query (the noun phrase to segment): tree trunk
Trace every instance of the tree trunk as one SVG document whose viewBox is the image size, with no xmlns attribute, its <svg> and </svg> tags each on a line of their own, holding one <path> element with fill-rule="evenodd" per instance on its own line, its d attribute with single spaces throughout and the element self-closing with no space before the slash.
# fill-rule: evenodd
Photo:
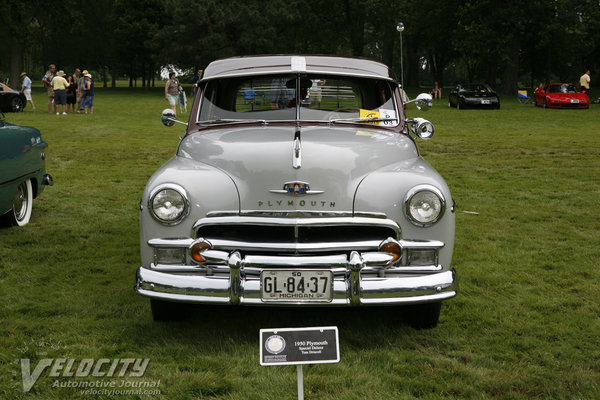
<svg viewBox="0 0 600 400">
<path fill-rule="evenodd" d="M 514 95 L 518 89 L 519 62 L 520 38 L 516 35 L 513 36 L 508 44 L 507 62 L 505 66 L 503 84 L 503 94 L 510 94 Z"/>
<path fill-rule="evenodd" d="M 13 38 L 11 41 L 11 52 L 10 73 L 10 77 L 9 86 L 16 90 L 20 90 L 20 77 L 23 55 L 23 49 L 22 44 Z"/>
</svg>

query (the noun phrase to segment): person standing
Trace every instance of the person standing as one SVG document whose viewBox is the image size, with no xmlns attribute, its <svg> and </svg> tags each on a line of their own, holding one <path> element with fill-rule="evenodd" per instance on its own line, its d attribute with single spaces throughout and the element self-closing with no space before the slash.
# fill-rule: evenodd
<svg viewBox="0 0 600 400">
<path fill-rule="evenodd" d="M 48 98 L 48 112 L 51 113 L 52 111 L 52 105 L 54 102 L 54 93 L 51 81 L 52 82 L 56 68 L 54 64 L 50 64 L 48 70 L 42 79 L 44 86 L 47 90 Z M 54 112 L 57 112 L 56 104 L 54 104 Z"/>
<path fill-rule="evenodd" d="M 194 96 L 195 96 L 198 89 L 199 84 L 201 79 L 202 79 L 203 71 L 202 69 L 199 69 L 193 79 L 192 83 L 194 90 Z"/>
<path fill-rule="evenodd" d="M 588 98 L 590 95 L 590 84 L 591 80 L 590 75 L 590 70 L 588 69 L 580 78 L 580 84 L 581 92 L 588 95 Z"/>
<path fill-rule="evenodd" d="M 72 75 L 67 75 L 67 81 L 69 85 L 66 91 L 66 105 L 67 111 L 68 113 L 70 107 L 72 112 L 75 112 L 76 96 L 77 87 L 77 83 Z"/>
<path fill-rule="evenodd" d="M 32 82 L 30 78 L 28 77 L 26 72 L 22 72 L 21 74 L 21 78 L 23 78 L 22 86 L 20 91 L 25 95 L 26 100 L 28 100 L 31 104 L 32 110 L 35 110 L 35 106 L 31 96 L 31 86 Z"/>
<path fill-rule="evenodd" d="M 93 110 L 94 92 L 94 83 L 92 79 L 92 75 L 88 73 L 84 75 L 85 81 L 82 89 L 83 95 L 81 101 L 80 106 L 84 108 L 85 114 L 88 114 L 88 109 L 90 112 L 90 114 L 93 114 L 94 108 Z"/>
<path fill-rule="evenodd" d="M 442 95 L 442 90 L 439 86 L 438 81 L 434 82 L 434 86 L 432 92 L 433 98 L 436 99 L 441 99 Z"/>
<path fill-rule="evenodd" d="M 165 86 L 165 99 L 169 102 L 170 106 L 174 113 L 176 113 L 176 108 L 178 100 L 180 89 L 180 85 L 178 80 L 177 80 L 175 72 L 171 72 L 169 75 L 169 79 Z"/>
<path fill-rule="evenodd" d="M 60 70 L 52 80 L 52 84 L 54 93 L 54 102 L 56 111 L 56 115 L 59 115 L 58 108 L 59 105 L 62 106 L 62 115 L 67 115 L 65 108 L 66 104 L 66 91 L 69 86 L 69 84 L 64 77 L 65 75 L 64 71 Z"/>
<path fill-rule="evenodd" d="M 83 70 L 83 74 L 79 76 L 77 82 L 77 103 L 76 108 L 78 113 L 80 112 L 82 108 L 81 106 L 81 102 L 84 95 L 83 90 L 84 85 L 85 87 L 85 75 L 89 73 L 87 70 Z"/>
</svg>

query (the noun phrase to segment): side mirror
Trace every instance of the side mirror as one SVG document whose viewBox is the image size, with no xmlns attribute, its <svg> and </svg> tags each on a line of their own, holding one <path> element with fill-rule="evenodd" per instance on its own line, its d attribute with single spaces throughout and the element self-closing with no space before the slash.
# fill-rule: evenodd
<svg viewBox="0 0 600 400">
<path fill-rule="evenodd" d="M 161 116 L 161 121 L 165 126 L 170 127 L 172 126 L 176 123 L 182 124 L 187 126 L 189 124 L 180 121 L 176 119 L 176 115 L 174 111 L 172 109 L 168 108 L 163 110 Z"/>
<path fill-rule="evenodd" d="M 434 125 L 430 122 L 422 118 L 415 118 L 407 121 L 409 129 L 413 134 L 422 139 L 425 140 L 432 138 L 435 132 Z"/>
<path fill-rule="evenodd" d="M 172 109 L 164 109 L 161 115 L 161 121 L 165 126 L 170 127 L 174 125 L 175 123 L 176 116 Z"/>
<path fill-rule="evenodd" d="M 418 95 L 416 99 L 404 102 L 406 103 L 404 104 L 412 103 L 414 102 L 418 110 L 423 111 L 427 111 L 432 107 L 433 103 L 433 99 L 431 95 L 426 93 L 422 93 Z"/>
</svg>

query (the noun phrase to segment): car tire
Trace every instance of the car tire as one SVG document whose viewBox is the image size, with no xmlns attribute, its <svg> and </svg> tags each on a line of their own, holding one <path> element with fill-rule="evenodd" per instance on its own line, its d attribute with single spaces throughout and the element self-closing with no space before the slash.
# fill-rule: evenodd
<svg viewBox="0 0 600 400">
<path fill-rule="evenodd" d="M 190 305 L 186 303 L 177 303 L 154 299 L 150 299 L 151 307 L 152 314 L 154 321 L 178 321 L 186 319 L 189 315 Z"/>
<path fill-rule="evenodd" d="M 29 179 L 20 183 L 14 198 L 12 208 L 5 214 L 1 218 L 1 224 L 5 226 L 24 226 L 29 222 L 32 214 L 33 198 L 33 188 L 31 180 Z"/>
<path fill-rule="evenodd" d="M 14 97 L 11 101 L 11 111 L 14 112 L 19 112 L 23 111 L 24 105 L 22 99 L 19 97 Z"/>
<path fill-rule="evenodd" d="M 407 306 L 405 309 L 405 317 L 407 322 L 415 329 L 430 329 L 436 327 L 438 323 L 441 310 L 442 302 L 437 302 L 433 303 L 429 303 Z"/>
</svg>

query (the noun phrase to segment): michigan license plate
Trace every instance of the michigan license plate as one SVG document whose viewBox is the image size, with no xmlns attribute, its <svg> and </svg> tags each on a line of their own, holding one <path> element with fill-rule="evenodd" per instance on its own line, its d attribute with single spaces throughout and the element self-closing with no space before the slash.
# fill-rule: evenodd
<svg viewBox="0 0 600 400">
<path fill-rule="evenodd" d="M 486 104 L 486 105 L 491 103 L 490 100 L 481 100 L 481 104 Z"/>
<path fill-rule="evenodd" d="M 569 101 L 573 104 L 578 104 L 579 102 L 579 100 L 577 99 L 572 99 Z"/>
<path fill-rule="evenodd" d="M 330 302 L 333 297 L 333 275 L 331 271 L 321 270 L 265 270 L 261 272 L 261 297 L 263 301 L 286 302 Z"/>
</svg>

